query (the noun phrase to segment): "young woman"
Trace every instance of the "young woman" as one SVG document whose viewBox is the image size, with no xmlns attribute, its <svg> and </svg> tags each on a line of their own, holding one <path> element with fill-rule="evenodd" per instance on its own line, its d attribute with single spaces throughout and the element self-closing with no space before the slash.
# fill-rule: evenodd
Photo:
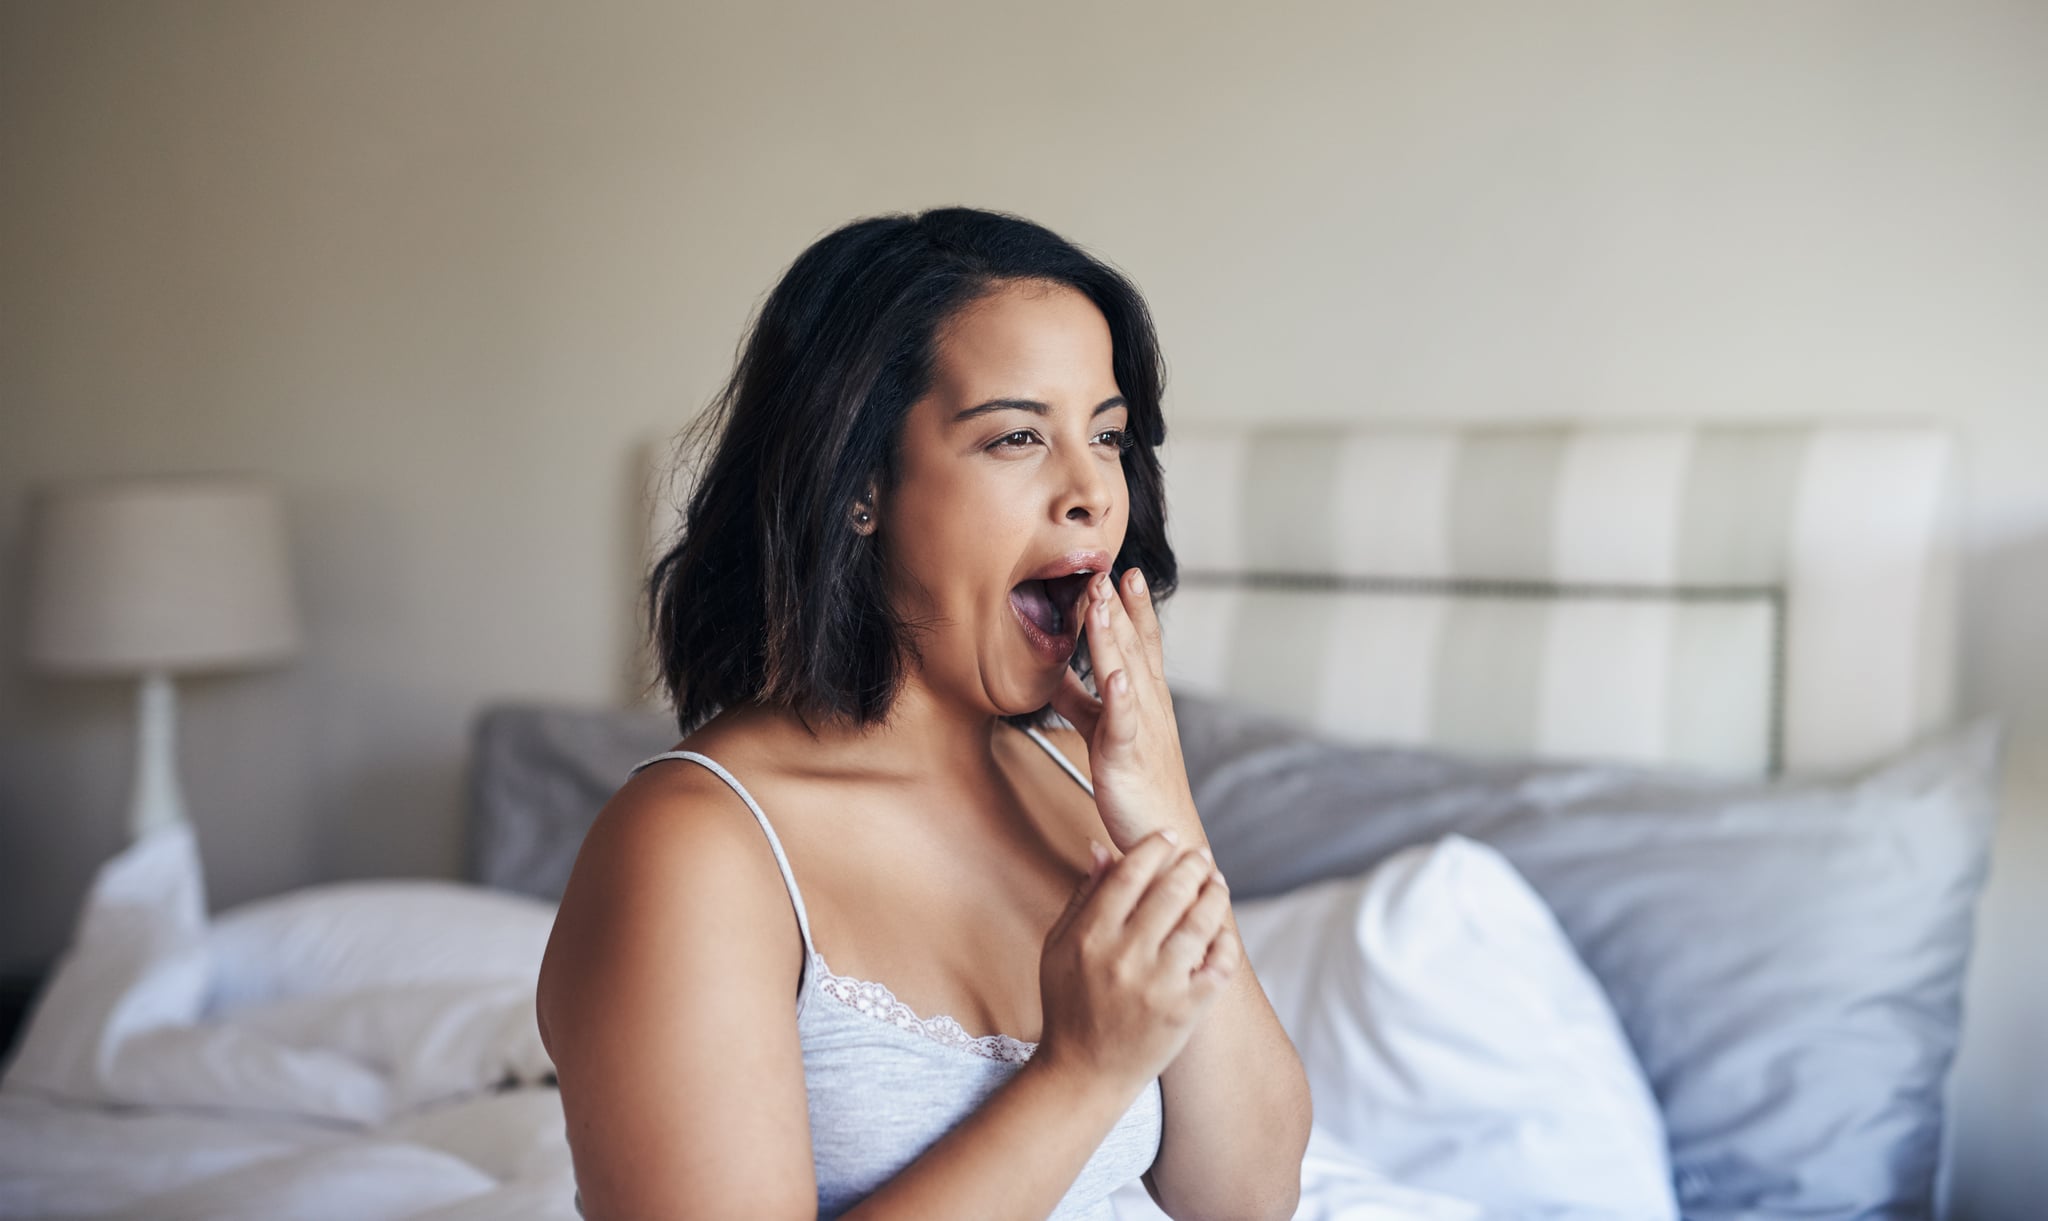
<svg viewBox="0 0 2048 1221">
<path fill-rule="evenodd" d="M 1002 213 L 948 208 L 851 222 L 805 250 L 765 301 L 706 429 L 716 441 L 688 502 L 682 535 L 649 579 L 651 629 L 683 740 L 637 767 L 600 814 L 579 851 L 540 974 L 537 1017 L 558 1073 L 581 1210 L 590 1218 L 1108 1218 L 1107 1195 L 1136 1176 L 1174 1218 L 1289 1218 L 1296 1204 L 1311 1103 L 1301 1063 L 1244 958 L 1188 785 L 1162 669 L 1156 602 L 1174 587 L 1158 464 L 1163 368 L 1147 307 L 1126 278 L 1042 227 Z"/>
</svg>

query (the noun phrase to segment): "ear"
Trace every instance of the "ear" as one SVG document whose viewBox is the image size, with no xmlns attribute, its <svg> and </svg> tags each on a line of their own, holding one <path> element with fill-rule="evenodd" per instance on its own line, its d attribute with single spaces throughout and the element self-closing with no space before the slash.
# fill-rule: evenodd
<svg viewBox="0 0 2048 1221">
<path fill-rule="evenodd" d="M 849 519 L 855 531 L 864 536 L 872 535 L 878 527 L 879 515 L 876 488 L 871 482 L 849 511 Z"/>
</svg>

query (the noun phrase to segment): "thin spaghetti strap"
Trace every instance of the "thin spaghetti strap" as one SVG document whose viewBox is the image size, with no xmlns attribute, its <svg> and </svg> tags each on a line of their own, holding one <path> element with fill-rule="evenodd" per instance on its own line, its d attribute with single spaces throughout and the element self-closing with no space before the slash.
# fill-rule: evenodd
<svg viewBox="0 0 2048 1221">
<path fill-rule="evenodd" d="M 1062 752 L 1034 728 L 1026 726 L 1023 731 L 1042 747 L 1054 760 L 1057 764 L 1092 796 L 1094 792 L 1092 784 Z"/>
<path fill-rule="evenodd" d="M 738 779 L 713 759 L 694 751 L 667 751 L 644 760 L 630 769 L 629 777 L 654 762 L 671 758 L 684 759 L 700 764 L 716 775 L 742 799 L 754 816 L 765 834 L 782 876 L 796 915 L 805 951 L 797 1003 L 799 1016 L 809 992 L 810 966 L 815 950 L 811 937 L 806 909 L 783 846 L 762 808 Z"/>
</svg>

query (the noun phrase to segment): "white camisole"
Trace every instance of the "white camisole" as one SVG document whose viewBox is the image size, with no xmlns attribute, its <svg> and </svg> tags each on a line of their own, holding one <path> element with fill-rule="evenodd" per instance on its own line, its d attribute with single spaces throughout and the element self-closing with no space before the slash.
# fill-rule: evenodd
<svg viewBox="0 0 2048 1221">
<path fill-rule="evenodd" d="M 918 1016 L 882 983 L 833 974 L 812 942 L 805 905 L 783 848 L 764 811 L 740 782 L 715 761 L 694 751 L 669 751 L 639 762 L 632 773 L 663 759 L 687 759 L 712 771 L 745 802 L 764 832 L 788 890 L 806 953 L 796 1001 L 796 1018 L 803 1054 L 820 1221 L 834 1219 L 903 1169 L 976 1108 L 1029 1060 L 1037 1044 L 999 1033 L 974 1038 L 951 1015 Z M 1102 1142 L 1050 1216 L 1048 1221 L 1114 1221 L 1108 1196 L 1149 1169 L 1158 1152 L 1163 1126 L 1161 1088 L 1156 1077 L 1140 1093 Z M 1028 727 L 1025 731 L 1085 790 L 1093 786 L 1046 737 Z"/>
</svg>

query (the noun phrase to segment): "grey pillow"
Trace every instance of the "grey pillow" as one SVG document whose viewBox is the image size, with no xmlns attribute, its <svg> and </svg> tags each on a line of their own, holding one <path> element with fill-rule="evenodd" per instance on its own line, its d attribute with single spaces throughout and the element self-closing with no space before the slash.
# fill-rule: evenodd
<svg viewBox="0 0 2048 1221">
<path fill-rule="evenodd" d="M 1990 716 L 1929 736 L 1890 761 L 1854 776 L 1823 780 L 1733 781 L 1690 772 L 1592 763 L 1535 763 L 1411 748 L 1346 746 L 1215 700 L 1181 694 L 1174 701 L 1196 800 L 1218 862 L 1242 898 L 1361 871 L 1398 848 L 1455 831 L 1500 849 L 1544 898 L 1612 1001 L 1664 1112 L 1680 1206 L 1686 1218 L 1932 1217 L 1944 1087 L 1957 1045 L 1962 985 L 1995 814 L 2004 725 Z"/>
<path fill-rule="evenodd" d="M 576 708 L 558 705 L 505 703 L 485 708 L 475 720 L 468 777 L 467 876 L 475 882 L 558 901 L 584 836 L 601 807 L 625 781 L 633 765 L 672 746 L 679 736 L 672 715 L 650 711 Z"/>
</svg>

